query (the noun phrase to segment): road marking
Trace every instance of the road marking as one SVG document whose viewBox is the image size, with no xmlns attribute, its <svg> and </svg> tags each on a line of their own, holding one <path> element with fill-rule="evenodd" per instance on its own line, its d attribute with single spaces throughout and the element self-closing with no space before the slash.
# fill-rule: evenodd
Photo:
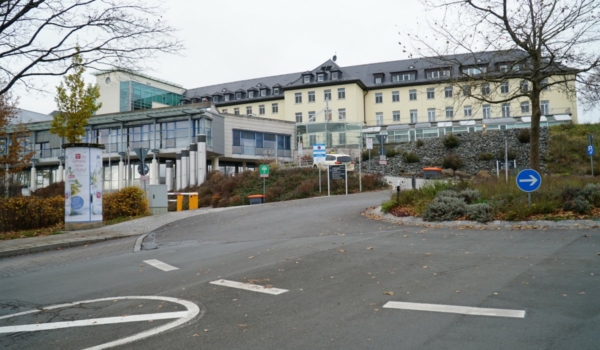
<svg viewBox="0 0 600 350">
<path fill-rule="evenodd" d="M 133 252 L 137 252 L 141 251 L 141 247 L 144 239 L 146 238 L 148 234 L 146 233 L 137 238 L 135 243 Z"/>
<path fill-rule="evenodd" d="M 415 303 L 403 302 L 395 302 L 391 301 L 386 303 L 383 307 L 388 308 L 401 309 L 419 311 L 425 311 L 471 315 L 490 316 L 500 317 L 523 318 L 525 317 L 525 310 L 496 309 L 459 306 L 434 304 Z"/>
<path fill-rule="evenodd" d="M 257 292 L 269 294 L 273 295 L 277 295 L 282 294 L 289 291 L 284 289 L 272 288 L 254 284 L 236 282 L 234 281 L 230 281 L 221 279 L 219 280 L 213 281 L 209 283 L 211 284 L 223 286 L 240 289 Z"/>
<path fill-rule="evenodd" d="M 134 335 L 85 349 L 83 350 L 102 350 L 111 348 L 146 338 L 186 324 L 198 316 L 202 317 L 204 313 L 197 305 L 189 301 L 170 297 L 150 296 L 127 296 L 123 297 L 104 298 L 50 306 L 34 310 L 31 310 L 0 317 L 0 320 L 41 312 L 69 307 L 74 307 L 83 304 L 121 300 L 138 300 L 136 299 L 165 301 L 179 304 L 185 307 L 187 311 L 114 317 L 63 322 L 55 322 L 16 326 L 0 327 L 0 334 L 31 331 L 49 330 L 72 327 L 98 325 L 115 324 L 126 322 L 138 322 L 151 320 L 170 319 L 176 319 L 175 321 L 150 329 Z"/>
<path fill-rule="evenodd" d="M 71 321 L 46 323 L 14 326 L 0 327 L 0 334 L 5 333 L 27 332 L 58 329 L 74 327 L 111 324 L 133 322 L 181 318 L 187 316 L 188 312 L 186 311 L 180 311 L 182 312 L 177 312 L 154 314 L 146 314 L 115 317 L 111 317 Z"/>
<path fill-rule="evenodd" d="M 168 271 L 178 270 L 178 268 L 167 264 L 155 259 L 150 259 L 152 260 L 144 260 L 143 262 L 155 267 L 161 270 L 169 272 Z"/>
</svg>

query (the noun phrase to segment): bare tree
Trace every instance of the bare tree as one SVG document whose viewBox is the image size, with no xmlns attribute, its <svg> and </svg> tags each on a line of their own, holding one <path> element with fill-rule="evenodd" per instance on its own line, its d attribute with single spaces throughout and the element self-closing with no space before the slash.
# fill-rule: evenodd
<svg viewBox="0 0 600 350">
<path fill-rule="evenodd" d="M 458 86 L 462 97 L 483 103 L 496 104 L 505 104 L 515 100 L 522 102 L 528 101 L 531 115 L 530 144 L 530 164 L 533 169 L 540 170 L 539 140 L 542 111 L 540 104 L 542 95 L 546 89 L 555 89 L 575 101 L 577 92 L 590 106 L 600 101 L 600 79 L 598 73 L 600 62 L 600 51 L 593 46 L 600 44 L 600 0 L 421 0 L 427 9 L 428 34 L 406 34 L 419 55 L 431 55 L 438 66 L 446 65 L 459 68 L 458 72 L 452 71 L 445 83 Z"/>
<path fill-rule="evenodd" d="M 19 118 L 18 99 L 12 97 L 12 93 L 8 92 L 0 95 L 0 182 L 6 185 L 6 170 L 8 167 L 8 175 L 20 172 L 29 164 L 34 155 L 34 151 L 28 151 L 25 146 L 25 139 L 31 134 L 21 122 Z M 9 135 L 6 130 L 11 126 L 12 131 Z"/>
<path fill-rule="evenodd" d="M 79 53 L 86 57 L 85 68 L 101 69 L 124 68 L 134 71 L 143 69 L 143 60 L 153 57 L 157 52 L 175 53 L 182 49 L 182 43 L 173 36 L 175 30 L 162 17 L 162 9 L 153 4 L 153 0 L 0 0 L 0 80 L 5 83 L 0 85 L 0 94 L 7 92 L 18 82 L 24 83 L 27 88 L 36 87 L 29 78 L 43 76 L 58 76 L 66 74 L 73 67 L 72 58 L 78 53 L 76 49 L 79 45 Z"/>
</svg>

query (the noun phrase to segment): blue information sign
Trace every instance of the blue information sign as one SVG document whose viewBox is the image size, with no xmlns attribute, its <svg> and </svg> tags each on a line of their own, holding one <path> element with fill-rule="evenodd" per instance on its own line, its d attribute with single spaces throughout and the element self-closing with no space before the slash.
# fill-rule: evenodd
<svg viewBox="0 0 600 350">
<path fill-rule="evenodd" d="M 595 150 L 593 145 L 588 145 L 587 148 L 587 155 L 589 156 L 593 156 L 595 154 Z"/>
<path fill-rule="evenodd" d="M 540 174 L 536 171 L 532 169 L 524 169 L 518 173 L 516 179 L 516 183 L 519 188 L 520 189 L 525 192 L 533 192 L 537 190 L 541 186 L 542 180 Z"/>
</svg>

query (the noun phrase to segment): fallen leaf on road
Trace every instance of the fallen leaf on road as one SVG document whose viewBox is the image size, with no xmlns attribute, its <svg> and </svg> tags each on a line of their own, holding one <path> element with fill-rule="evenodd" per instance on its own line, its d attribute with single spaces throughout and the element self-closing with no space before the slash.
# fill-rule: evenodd
<svg viewBox="0 0 600 350">
<path fill-rule="evenodd" d="M 562 294 L 563 297 L 567 297 L 567 294 Z"/>
<path fill-rule="evenodd" d="M 388 291 L 383 293 L 385 295 L 395 296 L 393 295 L 396 294 L 392 291 Z"/>
<path fill-rule="evenodd" d="M 250 256 L 247 258 L 252 259 L 254 258 L 254 256 Z"/>
<path fill-rule="evenodd" d="M 427 266 L 423 266 L 423 269 L 427 269 L 429 267 Z"/>
<path fill-rule="evenodd" d="M 460 291 L 458 290 L 456 290 L 456 293 L 460 293 Z"/>
<path fill-rule="evenodd" d="M 582 291 L 579 292 L 580 295 L 584 295 L 586 293 Z"/>
<path fill-rule="evenodd" d="M 197 333 L 193 335 L 193 337 L 197 337 L 200 335 Z"/>
<path fill-rule="evenodd" d="M 373 247 L 367 247 L 367 250 L 373 250 Z"/>
<path fill-rule="evenodd" d="M 343 249 L 339 249 L 338 252 L 343 253 L 345 253 L 347 251 Z"/>
<path fill-rule="evenodd" d="M 425 253 L 426 256 L 430 256 L 432 254 L 430 253 Z"/>
<path fill-rule="evenodd" d="M 209 332 L 209 329 L 204 329 L 204 332 Z"/>
</svg>

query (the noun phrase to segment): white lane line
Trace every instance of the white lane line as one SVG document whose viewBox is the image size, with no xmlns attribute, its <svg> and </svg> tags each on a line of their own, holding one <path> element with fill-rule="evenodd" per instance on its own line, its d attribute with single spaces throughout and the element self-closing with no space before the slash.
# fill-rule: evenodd
<svg viewBox="0 0 600 350">
<path fill-rule="evenodd" d="M 523 318 L 525 317 L 525 311 L 523 310 L 497 309 L 472 307 L 458 306 L 449 305 L 431 304 L 418 303 L 400 302 L 389 301 L 382 307 L 389 308 L 419 311 L 425 311 L 471 315 L 490 316 L 500 317 Z"/>
<path fill-rule="evenodd" d="M 143 262 L 155 267 L 161 270 L 165 271 L 169 271 L 178 270 L 178 268 L 162 262 L 158 260 L 154 259 L 150 259 L 152 260 L 144 260 Z"/>
<path fill-rule="evenodd" d="M 269 294 L 274 295 L 278 295 L 283 293 L 288 292 L 288 290 L 268 287 L 264 286 L 246 283 L 242 283 L 238 282 L 225 280 L 222 279 L 220 280 L 213 281 L 209 283 L 211 284 L 223 286 L 240 289 L 257 292 Z"/>
<path fill-rule="evenodd" d="M 58 329 L 74 327 L 114 324 L 120 323 L 135 322 L 181 318 L 188 316 L 188 311 L 182 311 L 180 312 L 134 315 L 125 316 L 90 319 L 74 321 L 56 322 L 35 324 L 0 327 L 0 334 L 5 333 L 27 332 Z"/>
<path fill-rule="evenodd" d="M 147 237 L 148 233 L 146 233 L 137 238 L 135 243 L 133 252 L 137 252 L 141 251 L 141 247 L 144 239 Z"/>
</svg>

